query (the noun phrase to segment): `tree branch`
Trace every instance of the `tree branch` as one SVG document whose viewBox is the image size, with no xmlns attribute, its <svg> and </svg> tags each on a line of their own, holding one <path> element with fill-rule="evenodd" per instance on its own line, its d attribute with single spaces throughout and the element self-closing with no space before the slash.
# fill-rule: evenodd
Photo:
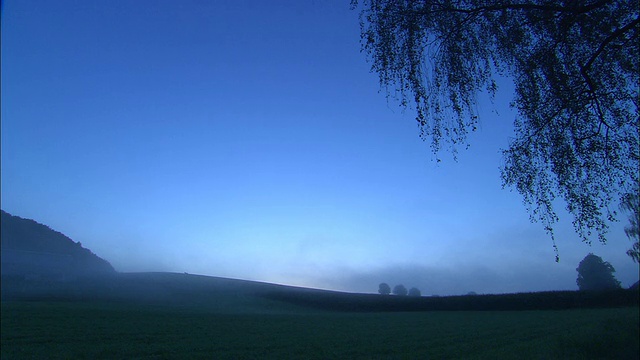
<svg viewBox="0 0 640 360">
<path fill-rule="evenodd" d="M 614 40 L 640 23 L 640 19 L 637 17 L 634 21 L 619 29 L 610 34 L 600 45 L 594 54 L 590 58 L 585 65 L 581 68 L 581 72 L 585 72 L 589 70 L 593 63 L 597 58 L 604 50 L 605 47 Z"/>
<path fill-rule="evenodd" d="M 443 4 L 433 4 L 431 5 L 441 7 L 444 12 L 476 13 L 510 10 L 533 10 L 572 13 L 577 14 L 585 13 L 612 2 L 611 0 L 604 0 L 587 5 L 581 6 L 564 6 L 546 5 L 521 3 L 517 4 L 501 4 L 486 6 L 482 6 L 475 8 L 467 9 L 463 9 L 445 5 Z M 433 10 L 426 10 L 424 11 L 420 11 L 417 13 L 429 13 Z"/>
</svg>

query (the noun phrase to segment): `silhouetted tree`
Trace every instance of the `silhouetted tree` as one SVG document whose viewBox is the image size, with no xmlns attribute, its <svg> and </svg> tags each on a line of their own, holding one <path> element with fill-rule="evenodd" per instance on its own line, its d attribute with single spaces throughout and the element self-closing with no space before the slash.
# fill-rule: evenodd
<svg viewBox="0 0 640 360">
<path fill-rule="evenodd" d="M 400 284 L 398 285 L 396 285 L 393 289 L 393 294 L 395 295 L 402 296 L 406 296 L 407 294 L 407 290 L 404 285 Z"/>
<path fill-rule="evenodd" d="M 414 287 L 413 286 L 410 290 L 409 288 L 408 294 L 409 296 L 413 296 L 420 297 L 421 296 L 421 292 L 418 288 Z"/>
<path fill-rule="evenodd" d="M 627 236 L 633 243 L 632 248 L 627 251 L 627 255 L 631 257 L 634 262 L 640 263 L 640 243 L 639 245 L 640 237 L 639 231 L 640 217 L 640 195 L 636 193 L 634 194 L 628 194 L 623 200 L 621 205 L 622 209 L 629 213 L 629 225 L 625 227 L 625 232 Z"/>
<path fill-rule="evenodd" d="M 620 283 L 614 276 L 615 269 L 610 263 L 606 262 L 600 257 L 590 253 L 580 262 L 578 268 L 576 269 L 578 273 L 577 284 L 580 290 L 603 290 L 620 288 Z"/>
<path fill-rule="evenodd" d="M 474 291 L 471 291 L 466 294 L 466 295 L 470 296 L 474 296 L 478 294 Z"/>
<path fill-rule="evenodd" d="M 386 283 L 380 283 L 379 286 L 378 293 L 382 295 L 389 295 L 391 292 L 390 286 Z"/>
<path fill-rule="evenodd" d="M 552 238 L 557 262 L 558 254 L 552 228 L 559 219 L 554 209 L 554 199 L 563 198 L 574 219 L 574 227 L 583 242 L 590 243 L 592 230 L 603 244 L 609 223 L 616 216 L 609 205 L 620 200 L 624 194 L 636 192 L 639 185 L 638 86 L 640 75 L 640 38 L 639 2 L 635 0 L 596 0 L 574 1 L 548 0 L 458 0 L 399 1 L 395 0 L 352 0 L 352 8 L 361 7 L 361 43 L 371 62 L 371 70 L 378 73 L 380 83 L 390 97 L 399 98 L 401 106 L 415 108 L 422 139 L 430 141 L 436 158 L 445 141 L 455 157 L 458 144 L 467 144 L 467 132 L 476 130 L 478 119 L 476 100 L 478 93 L 486 91 L 493 96 L 497 89 L 496 76 L 508 76 L 515 82 L 514 106 L 518 111 L 515 127 L 515 136 L 503 152 L 504 164 L 501 170 L 503 186 L 514 187 L 523 197 L 532 221 L 540 221 Z"/>
</svg>

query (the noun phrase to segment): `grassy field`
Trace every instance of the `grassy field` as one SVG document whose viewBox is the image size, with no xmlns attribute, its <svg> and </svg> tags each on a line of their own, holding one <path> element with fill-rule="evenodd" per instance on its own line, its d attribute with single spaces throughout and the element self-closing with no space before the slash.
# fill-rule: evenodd
<svg viewBox="0 0 640 360">
<path fill-rule="evenodd" d="M 266 358 L 289 359 L 399 359 L 456 358 L 479 359 L 510 358 L 545 358 L 582 359 L 589 358 L 638 359 L 639 354 L 639 308 L 582 309 L 553 311 L 479 311 L 366 313 L 336 312 L 295 308 L 263 313 L 229 313 L 212 311 L 210 307 L 185 307 L 95 300 L 91 301 L 3 301 L 1 325 L 1 359 L 122 359 L 126 358 L 149 359 L 261 359 Z"/>
</svg>

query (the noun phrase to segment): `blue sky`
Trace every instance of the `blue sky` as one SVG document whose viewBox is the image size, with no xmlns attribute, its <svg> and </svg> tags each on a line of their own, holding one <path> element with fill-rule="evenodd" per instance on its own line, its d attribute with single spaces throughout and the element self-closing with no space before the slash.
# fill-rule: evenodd
<svg viewBox="0 0 640 360">
<path fill-rule="evenodd" d="M 617 277 L 626 287 L 638 280 L 638 268 L 624 252 L 631 244 L 622 231 L 625 221 L 613 225 L 607 246 L 580 244 L 565 213 L 557 229 L 561 263 L 555 263 L 552 243 L 539 224 L 531 224 L 519 194 L 500 188 L 500 149 L 507 146 L 515 114 L 508 106 L 513 91 L 505 78 L 495 101 L 479 97 L 480 129 L 470 136 L 470 150 L 461 149 L 457 163 L 445 152 L 440 163 L 435 162 L 427 143 L 421 142 L 412 111 L 403 111 L 395 100 L 387 100 L 359 45 L 358 12 L 350 10 L 347 0 L 237 1 L 4 1 L 2 5 L 2 108 L 1 112 L 2 210 L 44 223 L 77 241 L 112 263 L 118 271 L 176 271 L 350 291 L 375 292 L 380 281 L 420 288 L 424 294 L 453 294 L 575 289 L 576 266 L 591 251 L 615 265 Z"/>
</svg>

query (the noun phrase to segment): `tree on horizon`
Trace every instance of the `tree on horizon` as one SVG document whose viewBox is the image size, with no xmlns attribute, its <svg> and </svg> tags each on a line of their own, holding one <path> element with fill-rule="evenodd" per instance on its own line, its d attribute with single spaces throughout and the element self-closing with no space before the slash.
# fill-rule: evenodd
<svg viewBox="0 0 640 360">
<path fill-rule="evenodd" d="M 407 290 L 405 286 L 401 284 L 397 285 L 393 288 L 393 294 L 399 296 L 406 296 L 407 294 Z"/>
<path fill-rule="evenodd" d="M 382 295 L 388 295 L 391 293 L 391 289 L 389 285 L 386 283 L 380 283 L 379 286 L 378 293 Z"/>
<path fill-rule="evenodd" d="M 621 287 L 620 283 L 614 276 L 615 269 L 609 262 L 605 262 L 602 258 L 591 253 L 589 253 L 579 264 L 577 269 L 578 275 L 576 282 L 580 290 L 601 290 L 616 289 Z"/>
</svg>

